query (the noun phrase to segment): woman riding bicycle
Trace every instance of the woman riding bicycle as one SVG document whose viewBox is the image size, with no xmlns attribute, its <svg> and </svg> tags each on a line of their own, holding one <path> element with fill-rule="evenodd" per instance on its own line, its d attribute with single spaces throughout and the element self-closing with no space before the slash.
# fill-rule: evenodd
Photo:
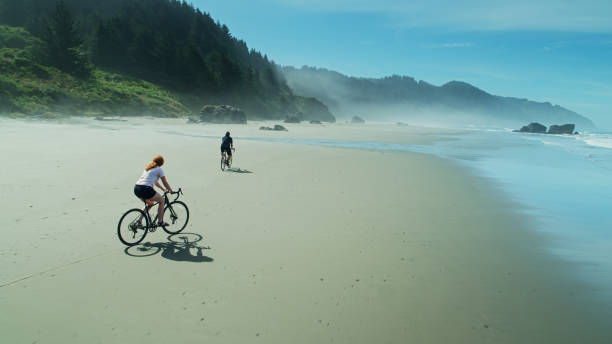
<svg viewBox="0 0 612 344">
<path fill-rule="evenodd" d="M 158 204 L 158 225 L 163 226 L 168 226 L 168 224 L 163 221 L 164 199 L 161 195 L 154 190 L 153 186 L 155 185 L 163 191 L 173 192 L 172 189 L 168 183 L 164 173 L 161 167 L 164 163 L 164 159 L 160 154 L 153 157 L 152 161 L 147 164 L 143 173 L 136 183 L 134 190 L 134 194 L 150 206 L 157 202 Z M 159 184 L 160 177 L 166 189 Z"/>
<path fill-rule="evenodd" d="M 229 161 L 231 161 L 232 155 L 232 150 L 234 150 L 233 141 L 233 140 L 230 135 L 230 134 L 229 130 L 222 139 L 221 147 L 221 153 L 228 165 L 229 165 Z"/>
</svg>

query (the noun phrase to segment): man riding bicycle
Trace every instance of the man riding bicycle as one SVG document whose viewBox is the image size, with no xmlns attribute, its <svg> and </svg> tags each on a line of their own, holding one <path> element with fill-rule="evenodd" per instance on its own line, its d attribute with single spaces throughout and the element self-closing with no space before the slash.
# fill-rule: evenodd
<svg viewBox="0 0 612 344">
<path fill-rule="evenodd" d="M 230 135 L 230 134 L 229 130 L 222 139 L 221 147 L 221 153 L 224 160 L 229 167 L 230 163 L 230 162 L 232 158 L 232 151 L 234 150 L 233 141 L 233 140 Z"/>
</svg>

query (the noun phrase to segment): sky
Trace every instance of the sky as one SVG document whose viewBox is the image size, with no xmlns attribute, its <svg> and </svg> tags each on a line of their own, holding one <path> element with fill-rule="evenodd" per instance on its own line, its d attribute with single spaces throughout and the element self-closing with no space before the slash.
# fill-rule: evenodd
<svg viewBox="0 0 612 344">
<path fill-rule="evenodd" d="M 350 76 L 375 78 L 393 75 L 405 75 L 437 85 L 456 80 L 468 82 L 492 94 L 522 98 L 561 105 L 593 120 L 598 127 L 612 130 L 612 0 L 516 0 L 510 1 L 488 0 L 367 0 L 191 0 L 193 5 L 228 27 L 233 36 L 246 42 L 249 47 L 261 52 L 280 65 L 300 67 L 306 65 L 334 70 Z"/>
</svg>

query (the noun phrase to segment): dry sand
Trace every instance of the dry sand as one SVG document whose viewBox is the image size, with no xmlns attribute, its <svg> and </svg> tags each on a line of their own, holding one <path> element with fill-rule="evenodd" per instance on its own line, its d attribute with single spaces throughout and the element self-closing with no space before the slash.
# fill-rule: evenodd
<svg viewBox="0 0 612 344">
<path fill-rule="evenodd" d="M 572 273 L 573 267 L 546 254 L 545 239 L 529 230 L 529 220 L 516 216 L 516 207 L 492 183 L 473 176 L 449 162 L 420 154 L 368 151 L 241 140 L 241 137 L 293 137 L 417 143 L 432 143 L 443 130 L 396 126 L 290 125 L 287 133 L 257 131 L 260 122 L 245 126 L 184 125 L 181 121 L 134 119 L 124 122 L 104 122 L 80 119 L 65 123 L 0 120 L 0 151 L 4 165 L 0 172 L 0 225 L 3 243 L 0 248 L 0 342 L 7 343 L 392 343 L 612 343 L 610 312 Z M 172 249 L 167 235 L 160 230 L 144 238 L 149 245 L 126 249 L 117 239 L 116 224 L 123 211 L 140 205 L 131 188 L 151 155 L 159 153 L 167 157 L 164 169 L 172 186 L 184 188 L 183 200 L 190 206 L 191 219 L 184 236 L 191 241 L 188 254 L 179 243 Z M 232 130 L 237 149 L 233 172 L 219 171 L 219 138 L 228 127 Z"/>
</svg>

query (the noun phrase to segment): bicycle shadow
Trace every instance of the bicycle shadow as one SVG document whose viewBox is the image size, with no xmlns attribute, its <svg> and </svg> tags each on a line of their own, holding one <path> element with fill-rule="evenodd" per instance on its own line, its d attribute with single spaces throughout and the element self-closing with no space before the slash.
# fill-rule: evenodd
<svg viewBox="0 0 612 344">
<path fill-rule="evenodd" d="M 134 257 L 146 257 L 155 255 L 160 252 L 162 257 L 170 260 L 184 262 L 194 262 L 198 263 L 215 261 L 202 253 L 211 247 L 203 246 L 199 246 L 195 244 L 203 239 L 201 235 L 194 233 L 179 233 L 168 236 L 168 241 L 155 243 L 147 242 L 143 244 L 128 247 L 124 250 L 125 254 Z"/>
<path fill-rule="evenodd" d="M 242 173 L 253 173 L 253 172 L 246 169 L 244 169 L 238 168 L 232 167 L 226 169 L 227 172 Z"/>
</svg>

